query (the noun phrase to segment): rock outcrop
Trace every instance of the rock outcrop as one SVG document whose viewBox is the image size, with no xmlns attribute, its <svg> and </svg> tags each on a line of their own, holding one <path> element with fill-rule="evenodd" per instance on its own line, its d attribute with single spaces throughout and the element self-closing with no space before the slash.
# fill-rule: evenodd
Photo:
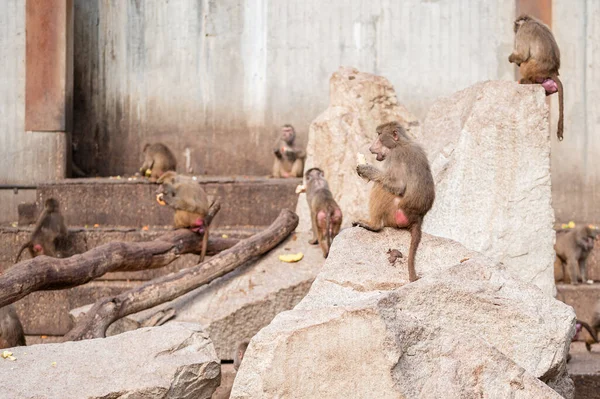
<svg viewBox="0 0 600 399">
<path fill-rule="evenodd" d="M 520 280 L 499 264 L 450 240 L 424 234 L 416 261 L 420 281 L 408 284 L 406 258 L 410 240 L 409 232 L 389 229 L 374 234 L 359 228 L 344 229 L 333 243 L 329 257 L 306 297 L 292 310 L 280 314 L 253 338 L 234 383 L 231 398 L 332 398 L 349 397 L 390 398 L 477 397 L 548 398 L 573 397 L 573 383 L 566 374 L 566 356 L 574 327 L 574 314 L 571 308 L 545 294 L 534 285 Z M 398 249 L 404 256 L 392 264 L 388 259 L 387 249 Z"/>
<path fill-rule="evenodd" d="M 343 226 L 350 226 L 353 220 L 367 216 L 369 189 L 367 185 L 356 173 L 356 156 L 358 152 L 369 154 L 368 148 L 376 136 L 375 129 L 379 124 L 397 120 L 404 124 L 409 133 L 416 137 L 420 135 L 419 121 L 406 108 L 399 104 L 393 86 L 386 78 L 358 71 L 354 68 L 341 67 L 330 77 L 330 106 L 311 123 L 309 130 L 305 170 L 314 167 L 320 167 L 324 171 L 335 199 L 340 206 L 344 214 Z M 299 198 L 297 209 L 301 221 L 296 231 L 310 231 L 310 220 L 306 198 L 303 193 Z"/>
<path fill-rule="evenodd" d="M 425 219 L 424 232 L 453 239 L 502 263 L 512 272 L 525 281 L 534 283 L 550 296 L 555 294 L 553 273 L 554 215 L 551 201 L 550 159 L 550 134 L 544 89 L 537 85 L 520 85 L 513 82 L 489 81 L 476 84 L 449 97 L 438 100 L 431 108 L 424 123 L 420 140 L 427 149 L 436 185 L 436 201 Z"/>
<path fill-rule="evenodd" d="M 59 399 L 108 398 L 210 398 L 220 382 L 220 362 L 209 338 L 198 325 L 186 323 L 172 323 L 165 326 L 140 329 L 113 337 L 56 344 L 37 345 L 10 349 L 17 360 L 13 362 L 1 358 L 0 378 L 3 382 L 0 396 L 8 398 L 55 398 Z"/>
<path fill-rule="evenodd" d="M 410 133 L 427 150 L 436 184 L 436 198 L 433 208 L 425 218 L 424 232 L 449 238 L 505 264 L 509 270 L 527 282 L 532 282 L 549 295 L 555 295 L 553 272 L 554 213 L 551 205 L 550 142 L 547 107 L 543 89 L 536 85 L 519 85 L 513 82 L 499 81 L 483 82 L 435 102 L 422 126 L 397 100 L 392 86 L 385 78 L 359 72 L 350 68 L 340 68 L 330 79 L 331 106 L 310 125 L 306 167 L 318 166 L 324 170 L 335 198 L 344 213 L 344 226 L 349 226 L 352 221 L 366 216 L 368 212 L 368 198 L 371 186 L 356 175 L 356 153 L 363 152 L 370 163 L 378 164 L 367 150 L 378 124 L 394 120 L 403 122 Z M 300 195 L 297 208 L 300 219 L 298 231 L 310 231 L 310 220 L 305 195 Z"/>
</svg>

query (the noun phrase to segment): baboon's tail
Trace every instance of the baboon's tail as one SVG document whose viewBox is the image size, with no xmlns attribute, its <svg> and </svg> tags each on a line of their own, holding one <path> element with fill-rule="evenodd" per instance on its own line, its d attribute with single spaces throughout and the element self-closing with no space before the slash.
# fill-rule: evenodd
<svg viewBox="0 0 600 399">
<path fill-rule="evenodd" d="M 561 81 L 558 76 L 558 73 L 554 73 L 549 77 L 556 82 L 558 87 L 559 103 L 559 115 L 557 132 L 557 136 L 560 142 L 563 140 L 564 122 L 564 105 L 563 90 L 563 86 Z"/>
<path fill-rule="evenodd" d="M 418 278 L 416 273 L 415 264 L 415 258 L 416 254 L 421 238 L 421 227 L 422 221 L 420 220 L 410 227 L 411 240 L 408 259 L 409 279 L 410 282 L 416 281 Z"/>
<path fill-rule="evenodd" d="M 22 253 L 25 249 L 31 247 L 31 241 L 29 241 L 24 244 L 23 245 L 20 249 L 17 255 L 15 262 L 15 264 L 18 263 Z"/>
<path fill-rule="evenodd" d="M 584 328 L 587 330 L 592 339 L 593 340 L 587 340 L 586 338 L 586 349 L 591 352 L 591 344 L 594 343 L 598 343 L 598 338 L 595 329 L 593 328 L 588 324 L 587 323 L 580 320 L 576 320 L 576 323 L 578 323 Z"/>
</svg>

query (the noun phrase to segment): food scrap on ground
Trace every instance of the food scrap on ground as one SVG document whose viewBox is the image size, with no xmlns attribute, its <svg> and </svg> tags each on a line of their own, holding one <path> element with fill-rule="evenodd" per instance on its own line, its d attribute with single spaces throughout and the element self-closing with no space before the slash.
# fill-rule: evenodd
<svg viewBox="0 0 600 399">
<path fill-rule="evenodd" d="M 281 255 L 279 256 L 279 260 L 284 262 L 291 263 L 297 262 L 303 259 L 303 254 L 304 253 L 301 252 L 294 254 L 287 254 Z"/>
</svg>

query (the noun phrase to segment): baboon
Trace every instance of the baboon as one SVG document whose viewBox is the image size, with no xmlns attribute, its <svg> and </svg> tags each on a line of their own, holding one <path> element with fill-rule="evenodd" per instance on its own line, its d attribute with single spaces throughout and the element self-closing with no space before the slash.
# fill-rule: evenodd
<svg viewBox="0 0 600 399">
<path fill-rule="evenodd" d="M 209 234 L 209 228 L 205 223 L 205 219 L 211 204 L 205 191 L 199 183 L 189 178 L 178 176 L 174 171 L 168 171 L 161 176 L 157 181 L 160 185 L 156 192 L 159 203 L 163 202 L 168 206 L 175 209 L 174 220 L 174 224 L 175 228 L 188 228 L 193 231 L 203 235 L 202 248 L 200 258 L 200 262 L 204 261 L 206 252 Z"/>
<path fill-rule="evenodd" d="M 302 177 L 304 166 L 304 160 L 306 156 L 306 152 L 295 145 L 295 139 L 296 135 L 295 130 L 292 125 L 287 124 L 282 126 L 281 135 L 277 141 L 273 151 L 276 156 L 273 167 L 273 176 L 277 178 L 280 177 Z"/>
<path fill-rule="evenodd" d="M 168 147 L 161 143 L 157 143 L 153 144 L 146 144 L 143 150 L 144 160 L 139 172 L 144 176 L 149 177 L 150 181 L 155 181 L 163 174 L 168 171 L 176 171 L 176 161 L 175 157 Z"/>
<path fill-rule="evenodd" d="M 308 242 L 314 245 L 318 243 L 322 250 L 324 258 L 327 258 L 332 241 L 339 232 L 342 221 L 342 213 L 340 208 L 334 199 L 322 170 L 318 168 L 311 168 L 305 174 L 307 200 L 311 214 L 311 218 L 313 237 Z"/>
<path fill-rule="evenodd" d="M 565 283 L 578 284 L 580 279 L 584 284 L 587 280 L 587 259 L 594 245 L 594 241 L 599 232 L 596 227 L 587 225 L 578 225 L 571 229 L 557 232 L 556 237 L 556 242 L 554 246 L 556 253 L 554 268 L 555 281 L 564 281 Z"/>
<path fill-rule="evenodd" d="M 598 343 L 598 333 L 600 330 L 600 299 L 595 305 L 594 312 L 591 325 L 586 327 L 589 333 L 585 338 L 586 345 L 586 349 L 591 352 L 591 344 Z M 578 320 L 579 323 L 583 323 Z M 591 327 L 591 332 L 590 330 Z"/>
<path fill-rule="evenodd" d="M 432 207 L 435 197 L 435 187 L 428 160 L 424 151 L 419 145 L 409 138 L 404 129 L 397 121 L 379 125 L 376 130 L 378 136 L 369 149 L 372 154 L 376 154 L 377 161 L 383 162 L 383 171 L 369 165 L 360 163 L 357 167 L 357 173 L 362 177 L 375 183 L 371 192 L 369 206 L 370 221 L 355 221 L 352 226 L 359 226 L 371 231 L 378 232 L 384 227 L 392 227 L 410 230 L 411 240 L 408 258 L 409 281 L 416 281 L 418 277 L 415 268 L 415 257 L 421 237 L 421 229 L 424 216 Z"/>
<path fill-rule="evenodd" d="M 25 337 L 22 325 L 12 304 L 0 308 L 0 349 L 2 349 L 26 345 Z"/>
<path fill-rule="evenodd" d="M 59 208 L 59 202 L 53 198 L 48 198 L 45 202 L 44 209 L 38 218 L 30 239 L 20 249 L 14 263 L 18 262 L 23 251 L 27 248 L 32 258 L 41 255 L 45 255 L 53 257 L 60 257 L 61 254 L 57 251 L 57 245 L 66 243 L 68 232 L 64 220 Z"/>
<path fill-rule="evenodd" d="M 236 371 L 238 370 L 240 366 L 246 351 L 249 344 L 249 341 L 245 341 L 238 344 L 233 356 L 234 360 L 233 366 Z"/>
<path fill-rule="evenodd" d="M 520 73 L 522 77 L 520 83 L 525 84 L 542 83 L 548 95 L 558 91 L 559 97 L 559 116 L 557 134 L 558 140 L 563 141 L 563 123 L 564 119 L 563 86 L 559 78 L 560 58 L 560 52 L 556 41 L 550 29 L 542 22 L 528 15 L 521 15 L 514 22 L 515 41 L 513 53 L 508 58 L 509 62 L 514 63 L 519 66 Z"/>
</svg>

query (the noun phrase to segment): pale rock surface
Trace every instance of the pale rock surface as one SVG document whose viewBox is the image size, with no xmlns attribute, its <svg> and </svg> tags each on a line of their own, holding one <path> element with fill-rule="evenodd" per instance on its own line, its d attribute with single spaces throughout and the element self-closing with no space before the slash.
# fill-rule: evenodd
<svg viewBox="0 0 600 399">
<path fill-rule="evenodd" d="M 403 124 L 411 136 L 418 137 L 420 133 L 419 121 L 403 106 L 399 104 L 392 84 L 384 77 L 361 72 L 354 68 L 341 67 L 330 77 L 330 106 L 311 123 L 309 130 L 305 171 L 312 167 L 318 167 L 323 170 L 335 199 L 343 211 L 343 226 L 350 226 L 353 220 L 367 216 L 368 208 L 369 186 L 356 174 L 357 152 L 363 153 L 369 161 L 375 162 L 368 149 L 376 135 L 375 129 L 380 124 L 396 120 Z M 311 227 L 306 195 L 300 194 L 296 212 L 301 217 L 297 231 L 310 231 Z"/>
<path fill-rule="evenodd" d="M 423 125 L 421 141 L 427 150 L 436 186 L 436 198 L 433 207 L 425 218 L 424 232 L 450 238 L 505 264 L 508 269 L 525 281 L 534 283 L 547 294 L 554 296 L 555 288 L 553 275 L 554 213 L 551 201 L 549 112 L 544 91 L 539 85 L 520 85 L 514 82 L 490 81 L 476 84 L 449 97 L 440 99 L 432 106 Z"/>
<path fill-rule="evenodd" d="M 566 356 L 574 328 L 574 313 L 572 308 L 546 295 L 534 285 L 521 281 L 501 265 L 450 240 L 424 234 L 416 261 L 420 281 L 408 284 L 405 256 L 390 265 L 386 252 L 391 248 L 400 250 L 406 257 L 411 237 L 407 231 L 389 229 L 375 234 L 359 228 L 344 229 L 333 243 L 329 257 L 307 296 L 292 310 L 280 314 L 253 338 L 235 380 L 231 398 L 427 398 L 548 398 L 573 397 L 573 383 L 566 374 Z"/>
<path fill-rule="evenodd" d="M 0 379 L 3 383 L 0 396 L 7 398 L 85 399 L 118 398 L 191 398 L 210 398 L 220 382 L 220 363 L 209 337 L 198 325 L 186 323 L 173 323 L 165 326 L 140 329 L 113 337 L 56 344 L 44 344 L 10 349 L 17 360 L 13 362 L 0 358 Z"/>
<path fill-rule="evenodd" d="M 277 247 L 259 259 L 251 261 L 228 274 L 175 300 L 127 317 L 113 324 L 109 329 L 108 334 L 118 334 L 138 327 L 140 323 L 162 310 L 173 308 L 176 313 L 174 321 L 199 323 L 210 336 L 219 358 L 223 360 L 231 360 L 238 342 L 248 340 L 275 317 L 280 312 L 291 309 L 305 296 L 324 262 L 319 246 L 307 244 L 310 237 L 309 233 L 294 233 Z M 286 263 L 279 260 L 279 255 L 302 252 L 305 258 L 296 263 Z M 90 306 L 73 310 L 71 314 L 76 318 Z"/>
</svg>

